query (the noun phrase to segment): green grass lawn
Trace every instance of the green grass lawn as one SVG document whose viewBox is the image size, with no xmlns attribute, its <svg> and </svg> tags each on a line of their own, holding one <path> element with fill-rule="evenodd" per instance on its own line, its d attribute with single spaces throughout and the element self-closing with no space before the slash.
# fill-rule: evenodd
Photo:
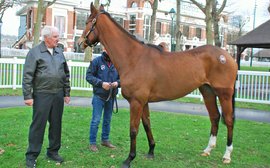
<svg viewBox="0 0 270 168">
<path fill-rule="evenodd" d="M 259 66 L 261 67 L 251 66 L 253 67 L 247 66 L 242 66 L 241 65 L 240 70 L 253 71 L 262 71 L 269 72 L 270 68 L 270 67 L 263 67 Z"/>
<path fill-rule="evenodd" d="M 266 123 L 238 120 L 236 121 L 234 135 L 234 150 L 232 156 L 232 163 L 229 165 L 222 165 L 222 157 L 225 151 L 226 139 L 226 129 L 224 125 L 220 124 L 220 129 L 216 149 L 212 151 L 211 156 L 207 157 L 199 156 L 208 143 L 210 124 L 208 117 L 160 112 L 151 112 L 151 121 L 153 133 L 156 142 L 155 159 L 150 161 L 143 156 L 148 152 L 147 138 L 141 124 L 140 129 L 137 139 L 137 156 L 132 163 L 132 168 L 184 168 L 188 167 L 205 168 L 207 167 L 212 168 L 224 167 L 233 168 L 265 168 L 270 166 L 270 157 L 269 153 L 270 149 L 269 139 L 270 135 L 270 124 Z M 120 109 L 119 113 L 113 115 L 111 133 L 111 141 L 118 147 L 114 151 L 98 145 L 101 150 L 97 153 L 93 153 L 88 150 L 89 124 L 91 116 L 91 107 L 87 108 L 77 107 L 65 107 L 63 118 L 62 139 L 62 147 L 59 153 L 65 158 L 65 162 L 60 166 L 67 168 L 118 168 L 129 153 L 129 112 L 125 109 Z M 27 146 L 28 129 L 31 121 L 32 109 L 29 107 L 20 107 L 16 108 L 4 108 L 0 109 L 0 148 L 5 149 L 4 153 L 0 155 L 0 168 L 18 167 L 20 168 L 25 167 L 25 160 L 24 156 Z M 46 133 L 42 151 L 38 159 L 38 167 L 59 167 L 52 162 L 48 162 L 45 158 L 45 153 L 48 142 Z M 101 128 L 98 134 L 98 143 L 100 139 Z"/>
</svg>

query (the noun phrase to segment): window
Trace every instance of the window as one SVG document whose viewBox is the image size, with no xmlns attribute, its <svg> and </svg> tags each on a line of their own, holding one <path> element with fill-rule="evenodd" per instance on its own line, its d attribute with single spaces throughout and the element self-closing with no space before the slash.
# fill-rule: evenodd
<svg viewBox="0 0 270 168">
<path fill-rule="evenodd" d="M 84 12 L 77 12 L 76 16 L 77 20 L 76 18 L 76 23 L 77 29 L 83 30 L 85 28 L 85 24 L 88 16 L 88 14 Z"/>
<path fill-rule="evenodd" d="M 144 20 L 144 39 L 149 40 L 150 38 L 150 34 L 151 20 L 151 16 L 147 15 L 145 15 Z"/>
<path fill-rule="evenodd" d="M 64 38 L 65 36 L 65 32 L 66 32 L 65 28 L 66 22 L 65 20 L 67 19 L 63 16 L 56 16 L 58 15 L 54 16 L 54 26 L 58 28 L 59 30 L 59 36 L 60 38 Z"/>
<path fill-rule="evenodd" d="M 132 34 L 134 34 L 136 29 L 136 15 L 130 15 L 129 29 L 129 32 Z"/>
<path fill-rule="evenodd" d="M 74 52 L 83 53 L 84 52 L 81 48 L 77 42 L 80 37 L 81 36 L 75 36 L 74 42 L 73 46 L 74 44 Z"/>
<path fill-rule="evenodd" d="M 225 28 L 224 27 L 220 27 L 219 33 L 220 35 L 219 39 L 220 37 L 221 46 L 224 46 L 224 40 Z"/>
<path fill-rule="evenodd" d="M 124 22 L 123 18 L 119 17 L 114 17 L 114 20 L 123 27 L 124 26 Z"/>
<path fill-rule="evenodd" d="M 151 9 L 152 8 L 150 3 L 151 2 L 147 1 L 144 3 L 144 8 L 148 8 Z"/>
<path fill-rule="evenodd" d="M 189 26 L 185 25 L 183 27 L 183 35 L 188 38 L 189 38 Z"/>
<path fill-rule="evenodd" d="M 161 22 L 156 22 L 156 33 L 161 34 Z"/>
<path fill-rule="evenodd" d="M 201 39 L 201 28 L 196 28 L 196 37 L 200 39 Z"/>
<path fill-rule="evenodd" d="M 137 8 L 137 6 L 138 6 L 136 2 L 132 2 L 131 7 L 132 8 Z"/>
</svg>

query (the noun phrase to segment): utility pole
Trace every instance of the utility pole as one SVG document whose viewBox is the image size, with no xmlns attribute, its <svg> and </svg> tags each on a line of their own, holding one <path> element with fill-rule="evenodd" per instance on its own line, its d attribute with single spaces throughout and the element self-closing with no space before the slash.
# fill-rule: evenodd
<svg viewBox="0 0 270 168">
<path fill-rule="evenodd" d="M 3 24 L 1 17 L 0 18 L 0 59 L 2 57 L 1 52 L 1 46 L 2 48 L 1 44 L 2 42 L 1 35 L 2 31 L 1 33 L 2 26 L 2 22 Z"/>
<path fill-rule="evenodd" d="M 256 17 L 256 12 L 257 4 L 257 0 L 255 0 L 255 3 L 253 17 L 254 17 L 253 20 L 253 31 L 255 29 Z M 253 48 L 251 48 L 251 54 L 250 67 L 252 67 L 253 55 Z"/>
</svg>

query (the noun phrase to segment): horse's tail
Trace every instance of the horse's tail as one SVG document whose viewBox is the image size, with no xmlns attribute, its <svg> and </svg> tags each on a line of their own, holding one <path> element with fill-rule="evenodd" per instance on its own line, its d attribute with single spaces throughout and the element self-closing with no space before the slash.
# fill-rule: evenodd
<svg viewBox="0 0 270 168">
<path fill-rule="evenodd" d="M 232 96 L 232 111 L 233 109 L 232 113 L 233 111 L 233 117 L 232 115 L 233 119 L 233 122 L 235 122 L 235 94 L 236 90 L 234 85 L 234 92 Z"/>
</svg>

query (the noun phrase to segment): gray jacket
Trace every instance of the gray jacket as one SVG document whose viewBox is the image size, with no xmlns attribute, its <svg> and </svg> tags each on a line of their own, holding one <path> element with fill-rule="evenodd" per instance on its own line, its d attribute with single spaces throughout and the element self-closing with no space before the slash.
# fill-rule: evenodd
<svg viewBox="0 0 270 168">
<path fill-rule="evenodd" d="M 30 50 L 27 55 L 24 66 L 23 79 L 22 87 L 23 89 L 24 100 L 31 99 L 33 98 L 32 93 L 38 92 L 49 93 L 56 93 L 62 90 L 64 91 L 64 96 L 69 98 L 70 94 L 70 83 L 69 78 L 70 76 L 68 66 L 62 51 L 58 48 L 53 48 L 53 55 L 51 55 L 46 46 L 45 42 L 41 42 L 41 43 Z"/>
</svg>

